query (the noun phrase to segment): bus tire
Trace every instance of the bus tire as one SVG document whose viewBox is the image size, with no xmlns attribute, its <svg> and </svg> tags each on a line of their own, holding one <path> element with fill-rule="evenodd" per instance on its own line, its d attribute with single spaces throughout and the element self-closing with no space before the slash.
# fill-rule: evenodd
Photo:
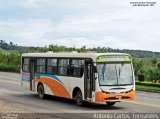
<svg viewBox="0 0 160 119">
<path fill-rule="evenodd" d="M 117 102 L 106 102 L 107 106 L 112 106 Z"/>
<path fill-rule="evenodd" d="M 81 91 L 77 91 L 75 97 L 76 104 L 79 106 L 84 106 L 85 101 L 84 103 L 83 98 Z"/>
<path fill-rule="evenodd" d="M 44 88 L 42 84 L 39 84 L 37 88 L 38 96 L 40 99 L 44 99 L 45 97 L 45 93 Z"/>
</svg>

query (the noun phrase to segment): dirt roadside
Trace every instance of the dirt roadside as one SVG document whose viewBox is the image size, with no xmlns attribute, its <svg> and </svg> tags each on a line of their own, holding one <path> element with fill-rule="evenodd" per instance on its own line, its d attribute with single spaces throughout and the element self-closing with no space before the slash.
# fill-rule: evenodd
<svg viewBox="0 0 160 119">
<path fill-rule="evenodd" d="M 0 113 L 26 113 L 26 111 L 22 109 L 17 108 L 10 105 L 11 103 L 9 101 L 2 99 L 0 99 Z"/>
<path fill-rule="evenodd" d="M 26 110 L 11 106 L 11 102 L 7 101 L 8 100 L 2 99 L 0 97 L 0 119 L 64 119 L 63 117 L 55 115 L 53 112 L 53 114 L 37 113 L 30 113 L 27 111 Z"/>
</svg>

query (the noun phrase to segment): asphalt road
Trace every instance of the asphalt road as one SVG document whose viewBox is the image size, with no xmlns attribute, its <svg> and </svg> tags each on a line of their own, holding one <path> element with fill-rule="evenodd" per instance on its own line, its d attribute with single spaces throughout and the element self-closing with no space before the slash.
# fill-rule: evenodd
<svg viewBox="0 0 160 119">
<path fill-rule="evenodd" d="M 30 113 L 50 113 L 50 115 L 54 115 L 56 119 L 57 118 L 77 118 L 75 119 L 81 118 L 79 119 L 88 118 L 93 118 L 93 114 L 96 113 L 160 113 L 160 94 L 156 93 L 145 92 L 141 92 L 137 91 L 136 94 L 136 100 L 133 102 L 120 102 L 111 107 L 108 107 L 104 104 L 94 104 L 96 103 L 89 104 L 84 107 L 80 107 L 75 104 L 73 100 L 55 97 L 50 96 L 50 97 L 44 100 L 39 99 L 36 93 L 35 92 L 31 92 L 24 89 L 20 86 L 20 78 L 21 78 L 20 74 L 12 73 L 0 72 L 0 98 L 2 98 L 10 102 L 10 105 L 23 109 Z"/>
</svg>

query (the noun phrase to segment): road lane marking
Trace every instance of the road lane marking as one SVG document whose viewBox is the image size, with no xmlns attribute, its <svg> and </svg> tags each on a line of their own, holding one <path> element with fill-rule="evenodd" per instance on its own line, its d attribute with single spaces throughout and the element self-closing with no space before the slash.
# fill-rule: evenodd
<svg viewBox="0 0 160 119">
<path fill-rule="evenodd" d="M 0 79 L 0 82 L 7 83 L 9 83 L 18 84 L 19 86 L 20 82 L 14 81 L 12 81 Z"/>
<path fill-rule="evenodd" d="M 160 108 L 160 106 L 158 105 L 153 104 L 145 102 L 133 101 L 123 101 L 129 103 L 136 104 L 140 105 L 153 107 Z"/>
<path fill-rule="evenodd" d="M 6 94 L 4 93 L 9 94 L 23 94 L 25 93 L 14 91 L 12 91 L 4 89 L 0 89 L 0 94 Z"/>
<path fill-rule="evenodd" d="M 20 79 L 18 78 L 8 77 L 2 76 L 1 79 L 10 80 L 20 81 Z"/>
</svg>

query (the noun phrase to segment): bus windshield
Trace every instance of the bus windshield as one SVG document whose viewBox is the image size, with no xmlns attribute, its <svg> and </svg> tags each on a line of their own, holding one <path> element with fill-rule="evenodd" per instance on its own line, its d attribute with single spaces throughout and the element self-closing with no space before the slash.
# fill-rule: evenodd
<svg viewBox="0 0 160 119">
<path fill-rule="evenodd" d="M 99 82 L 101 86 L 108 85 L 132 85 L 133 83 L 133 75 L 132 70 L 131 63 L 127 63 L 123 62 L 121 63 L 97 63 L 97 71 L 99 79 Z"/>
</svg>

